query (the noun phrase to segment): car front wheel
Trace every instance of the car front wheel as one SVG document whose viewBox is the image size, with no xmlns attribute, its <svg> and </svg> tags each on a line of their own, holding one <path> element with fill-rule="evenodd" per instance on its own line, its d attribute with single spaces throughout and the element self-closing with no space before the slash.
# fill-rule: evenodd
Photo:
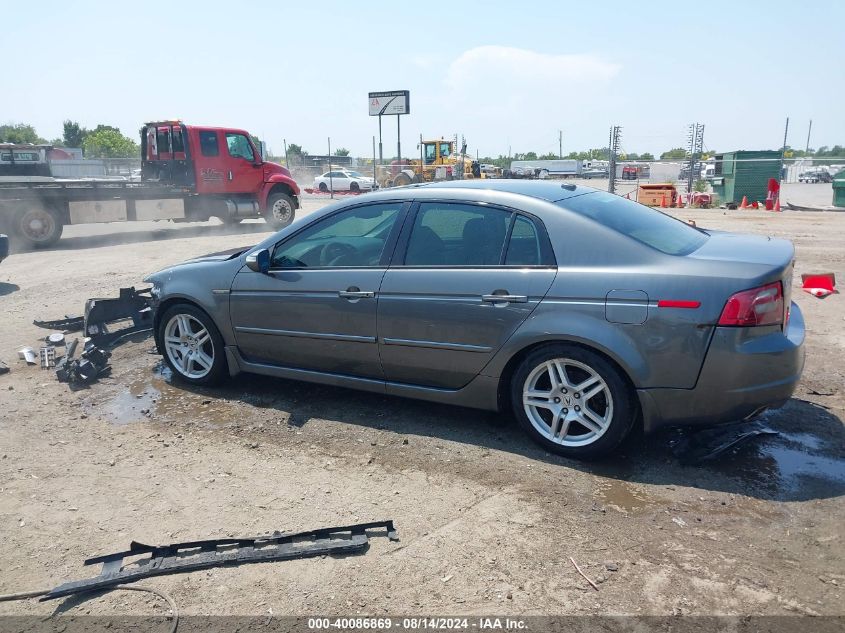
<svg viewBox="0 0 845 633">
<path fill-rule="evenodd" d="M 511 387 L 511 400 L 514 413 L 521 425 L 531 438 L 547 450 L 568 457 L 587 459 L 601 457 L 613 451 L 629 433 L 635 420 L 636 411 L 631 390 L 617 368 L 609 361 L 595 352 L 574 345 L 562 344 L 551 344 L 539 348 L 525 358 L 513 376 Z"/>
<path fill-rule="evenodd" d="M 193 385 L 211 385 L 220 382 L 227 372 L 223 340 L 218 329 L 206 313 L 193 305 L 181 303 L 167 309 L 160 320 L 157 332 L 157 342 L 167 364 L 178 379 Z"/>
</svg>

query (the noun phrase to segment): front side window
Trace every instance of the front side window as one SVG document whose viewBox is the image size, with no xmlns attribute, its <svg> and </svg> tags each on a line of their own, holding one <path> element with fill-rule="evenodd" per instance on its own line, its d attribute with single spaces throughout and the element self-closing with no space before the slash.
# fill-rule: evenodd
<svg viewBox="0 0 845 633">
<path fill-rule="evenodd" d="M 429 143 L 424 145 L 424 155 L 425 163 L 428 164 L 434 163 L 436 156 L 436 145 L 433 143 Z"/>
<path fill-rule="evenodd" d="M 605 226 L 666 254 L 673 255 L 685 255 L 697 249 L 708 239 L 707 234 L 694 228 L 683 222 L 654 209 L 650 208 L 617 195 L 604 192 L 596 192 L 561 200 L 555 204 L 592 219 Z"/>
<path fill-rule="evenodd" d="M 356 207 L 332 215 L 316 222 L 276 247 L 271 260 L 271 268 L 372 267 L 380 265 L 386 244 L 400 214 L 402 202 L 394 202 Z"/>
<path fill-rule="evenodd" d="M 451 156 L 451 147 L 450 143 L 440 143 L 440 154 L 441 158 L 445 158 Z"/>
<path fill-rule="evenodd" d="M 501 264 L 502 251 L 512 213 L 503 210 L 468 204 L 431 202 L 420 205 L 410 236 L 405 258 L 405 266 L 496 266 Z"/>
<path fill-rule="evenodd" d="M 246 136 L 242 134 L 234 133 L 226 133 L 226 138 L 229 155 L 234 158 L 241 158 L 250 161 L 254 161 L 254 152 Z"/>
<path fill-rule="evenodd" d="M 206 131 L 201 131 L 199 134 L 201 153 L 203 156 L 210 157 L 215 157 L 219 155 L 219 148 L 217 134 L 216 132 Z"/>
</svg>

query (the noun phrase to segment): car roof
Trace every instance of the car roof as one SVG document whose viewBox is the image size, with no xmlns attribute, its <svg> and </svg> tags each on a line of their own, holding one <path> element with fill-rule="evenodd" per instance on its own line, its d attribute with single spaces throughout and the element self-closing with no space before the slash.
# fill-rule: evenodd
<svg viewBox="0 0 845 633">
<path fill-rule="evenodd" d="M 519 195 L 535 198 L 549 202 L 555 202 L 597 191 L 593 188 L 584 186 L 545 180 L 493 179 L 472 179 L 474 180 L 450 181 L 443 181 L 431 183 L 424 183 L 406 186 L 402 189 L 439 190 L 475 190 L 494 191 Z"/>
</svg>

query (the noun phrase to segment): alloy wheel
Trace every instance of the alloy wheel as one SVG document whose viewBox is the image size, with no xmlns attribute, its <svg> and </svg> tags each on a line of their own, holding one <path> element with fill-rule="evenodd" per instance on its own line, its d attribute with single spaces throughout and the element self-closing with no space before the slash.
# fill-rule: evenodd
<svg viewBox="0 0 845 633">
<path fill-rule="evenodd" d="M 613 418 L 613 398 L 608 385 L 599 373 L 584 363 L 569 358 L 557 358 L 540 363 L 526 378 L 523 388 L 523 406 L 526 414 L 533 427 L 541 436 L 561 446 L 581 447 L 591 444 L 600 438 L 609 428 Z"/>
<path fill-rule="evenodd" d="M 188 378 L 196 379 L 205 378 L 213 368 L 215 351 L 211 335 L 205 326 L 194 316 L 187 314 L 176 314 L 167 323 L 165 327 L 163 341 L 166 353 L 173 366 L 179 373 Z"/>
</svg>

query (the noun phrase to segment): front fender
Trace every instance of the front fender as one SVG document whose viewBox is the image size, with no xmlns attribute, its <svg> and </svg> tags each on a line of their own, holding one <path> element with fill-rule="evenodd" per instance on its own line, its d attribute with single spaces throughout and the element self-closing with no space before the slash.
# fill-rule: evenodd
<svg viewBox="0 0 845 633">
<path fill-rule="evenodd" d="M 265 185 L 261 193 L 261 197 L 260 204 L 262 209 L 266 209 L 266 205 L 269 194 L 275 186 L 280 184 L 285 185 L 290 188 L 294 196 L 298 197 L 301 192 L 299 187 L 293 178 L 282 174 L 271 174 L 265 182 Z"/>
<path fill-rule="evenodd" d="M 604 301 L 596 301 L 590 304 L 583 303 L 578 312 L 561 311 L 560 306 L 549 306 L 542 303 L 511 337 L 482 371 L 484 375 L 500 377 L 510 360 L 521 351 L 536 344 L 546 342 L 570 342 L 577 343 L 596 349 L 616 362 L 629 377 L 635 388 L 650 384 L 651 368 L 632 337 L 616 324 L 606 321 Z"/>
</svg>

